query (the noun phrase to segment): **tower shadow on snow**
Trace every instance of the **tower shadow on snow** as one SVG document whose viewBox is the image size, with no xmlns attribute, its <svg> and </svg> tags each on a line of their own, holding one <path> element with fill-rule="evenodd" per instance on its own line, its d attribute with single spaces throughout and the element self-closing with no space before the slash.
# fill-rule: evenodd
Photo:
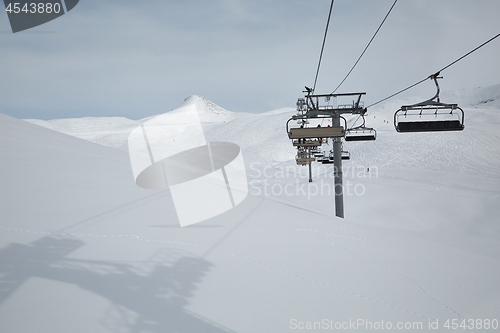
<svg viewBox="0 0 500 333">
<path fill-rule="evenodd" d="M 199 332 L 216 333 L 232 331 L 185 309 L 197 286 L 214 264 L 176 249 L 165 249 L 160 251 L 147 261 L 134 264 L 129 263 L 74 259 L 66 258 L 69 254 L 85 245 L 81 240 L 65 237 L 46 236 L 27 245 L 17 243 L 13 243 L 0 251 L 0 304 L 4 302 L 29 279 L 35 277 L 72 284 L 108 299 L 113 304 L 101 320 L 101 324 L 111 331 L 120 332 L 160 332 L 164 333 L 183 332 Z M 51 300 L 46 300 L 49 306 Z"/>
</svg>

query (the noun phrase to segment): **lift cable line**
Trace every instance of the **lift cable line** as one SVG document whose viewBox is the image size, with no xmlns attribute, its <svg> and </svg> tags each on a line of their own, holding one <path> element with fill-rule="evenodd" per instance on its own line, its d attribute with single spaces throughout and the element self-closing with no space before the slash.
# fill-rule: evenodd
<svg viewBox="0 0 500 333">
<path fill-rule="evenodd" d="M 358 63 L 367 50 L 370 45 L 374 39 L 385 22 L 387 18 L 396 4 L 398 0 L 395 0 L 394 2 L 385 16 L 383 20 L 370 40 L 361 54 L 347 74 L 340 83 L 335 89 L 332 93 L 333 94 L 336 92 L 345 81 L 351 73 Z"/>
<path fill-rule="evenodd" d="M 361 99 L 365 92 L 347 93 L 314 94 L 333 6 L 335 0 L 332 0 L 313 88 L 305 87 L 305 97 L 298 99 L 296 113 L 286 123 L 286 132 L 293 145 L 297 148 L 296 163 L 300 165 L 309 167 L 309 182 L 312 182 L 312 162 L 319 162 L 334 165 L 334 178 L 335 216 L 344 218 L 343 185 L 342 160 L 350 160 L 350 153 L 343 148 L 343 141 L 371 141 L 376 140 L 377 133 L 375 129 L 367 126 L 365 117 L 368 108 L 382 102 L 430 79 L 434 81 L 437 91 L 433 97 L 420 103 L 409 105 L 403 105 L 394 115 L 394 125 L 397 132 L 424 132 L 447 131 L 462 131 L 464 127 L 464 111 L 456 104 L 442 103 L 439 96 L 440 92 L 438 81 L 441 77 L 440 73 L 500 36 L 500 33 L 441 69 L 437 72 L 400 91 L 369 106 L 365 107 Z M 350 127 L 343 115 L 359 116 Z M 344 98 L 353 98 L 352 103 L 346 104 L 337 103 L 337 97 Z M 397 1 L 396 0 L 374 35 L 376 35 L 392 10 Z M 332 147 L 328 152 L 321 149 L 324 144 L 329 145 L 328 141 L 332 142 Z M 357 121 L 361 118 L 363 123 L 356 126 Z M 327 120 L 326 128 L 322 125 Z M 361 56 L 351 70 L 355 67 Z M 334 104 L 330 104 L 333 98 Z"/>
<path fill-rule="evenodd" d="M 324 36 L 320 54 L 319 60 L 316 73 L 313 88 L 313 92 L 315 89 L 316 85 L 320 68 L 322 57 L 326 40 L 329 25 L 332 11 L 334 3 L 334 0 L 332 0 L 330 8 L 326 26 Z"/>
<path fill-rule="evenodd" d="M 429 76 L 403 89 L 389 96 L 370 105 L 366 108 L 369 108 L 380 103 L 385 101 L 395 96 L 416 86 L 420 84 L 429 79 L 433 79 L 433 77 L 439 75 L 439 73 L 447 69 L 453 65 L 460 61 L 469 55 L 481 48 L 500 36 L 500 33 L 499 33 L 485 42 L 480 45 L 459 58 L 438 71 L 436 73 Z"/>
</svg>

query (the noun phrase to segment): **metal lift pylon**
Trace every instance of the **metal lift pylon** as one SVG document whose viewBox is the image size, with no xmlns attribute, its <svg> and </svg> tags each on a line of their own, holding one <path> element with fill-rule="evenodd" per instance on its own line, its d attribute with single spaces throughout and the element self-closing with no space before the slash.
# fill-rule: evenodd
<svg viewBox="0 0 500 333">
<path fill-rule="evenodd" d="M 342 153 L 342 145 L 341 138 L 334 138 L 333 141 L 334 163 L 334 172 L 335 206 L 335 212 L 337 217 L 344 218 L 343 192 L 343 184 L 342 161 L 341 157 Z M 332 126 L 340 126 L 340 113 L 335 113 L 332 118 Z"/>
<path fill-rule="evenodd" d="M 314 138 L 332 138 L 333 142 L 334 166 L 335 213 L 337 217 L 344 218 L 343 191 L 342 156 L 342 139 L 345 135 L 345 131 L 347 128 L 347 122 L 341 114 L 355 114 L 364 115 L 368 110 L 362 105 L 361 98 L 366 92 L 358 93 L 328 94 L 324 95 L 313 95 L 311 89 L 306 88 L 307 94 L 302 102 L 298 104 L 301 114 L 295 115 L 287 121 L 286 128 L 289 138 L 301 141 Z M 328 101 L 333 98 L 335 101 L 337 97 L 345 97 L 347 96 L 357 96 L 357 100 L 353 101 L 352 104 L 340 105 L 320 105 L 319 100 L 324 97 Z M 315 118 L 332 118 L 332 123 L 331 127 L 304 127 L 306 120 Z M 290 128 L 289 124 L 291 120 L 302 120 L 302 125 L 297 128 Z M 344 126 L 341 125 L 341 119 L 344 119 Z"/>
</svg>

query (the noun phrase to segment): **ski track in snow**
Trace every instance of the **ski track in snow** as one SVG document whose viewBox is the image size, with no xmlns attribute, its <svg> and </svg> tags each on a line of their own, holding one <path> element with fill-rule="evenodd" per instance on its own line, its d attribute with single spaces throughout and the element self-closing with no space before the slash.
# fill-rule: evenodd
<svg viewBox="0 0 500 333">
<path fill-rule="evenodd" d="M 327 234 L 327 238 L 323 241 L 338 248 L 344 252 L 364 262 L 366 262 L 381 268 L 387 271 L 397 275 L 404 280 L 412 285 L 428 298 L 437 304 L 443 307 L 453 313 L 458 319 L 463 319 L 461 315 L 455 310 L 449 306 L 438 300 L 427 292 L 424 288 L 403 274 L 392 269 L 374 260 L 366 258 L 352 251 L 341 245 L 336 242 L 332 242 L 329 240 L 332 235 L 336 230 L 336 227 L 332 232 Z M 307 229 L 301 229 L 302 230 L 297 232 L 302 233 Z M 316 230 L 311 231 L 322 233 Z M 309 236 L 313 238 L 318 239 L 317 237 Z"/>
<path fill-rule="evenodd" d="M 481 296 L 480 294 L 460 284 L 455 282 L 448 277 L 440 273 L 433 270 L 426 266 L 423 266 L 415 261 L 406 257 L 396 248 L 390 248 L 380 243 L 376 242 L 372 240 L 368 240 L 359 236 L 352 232 L 350 233 L 356 237 L 351 237 L 343 235 L 337 234 L 336 231 L 343 229 L 348 229 L 348 224 L 341 227 L 335 227 L 330 233 L 309 228 L 300 228 L 295 230 L 296 232 L 301 233 L 305 231 L 313 232 L 319 234 L 321 234 L 327 237 L 327 240 L 324 241 L 333 245 L 333 244 L 327 241 L 329 237 L 335 237 L 368 243 L 380 248 L 384 249 L 390 252 L 395 253 L 400 257 L 400 259 L 437 276 L 450 283 L 469 293 L 471 293 L 477 296 Z"/>
</svg>

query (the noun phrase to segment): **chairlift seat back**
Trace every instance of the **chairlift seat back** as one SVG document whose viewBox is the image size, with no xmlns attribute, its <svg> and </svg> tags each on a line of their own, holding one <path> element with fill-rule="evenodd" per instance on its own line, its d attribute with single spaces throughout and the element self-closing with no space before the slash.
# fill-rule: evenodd
<svg viewBox="0 0 500 333">
<path fill-rule="evenodd" d="M 290 139 L 297 139 L 326 138 L 343 137 L 345 133 L 344 132 L 344 126 L 335 126 L 333 127 L 320 127 L 298 128 L 291 128 L 288 134 Z"/>
<path fill-rule="evenodd" d="M 300 147 L 314 147 L 321 146 L 321 144 L 323 144 L 316 140 L 307 140 L 309 141 L 301 142 L 295 141 L 293 142 L 293 146 Z"/>
<path fill-rule="evenodd" d="M 314 161 L 315 161 L 315 158 L 296 158 L 296 161 L 298 165 L 304 165 L 309 164 Z"/>
</svg>

